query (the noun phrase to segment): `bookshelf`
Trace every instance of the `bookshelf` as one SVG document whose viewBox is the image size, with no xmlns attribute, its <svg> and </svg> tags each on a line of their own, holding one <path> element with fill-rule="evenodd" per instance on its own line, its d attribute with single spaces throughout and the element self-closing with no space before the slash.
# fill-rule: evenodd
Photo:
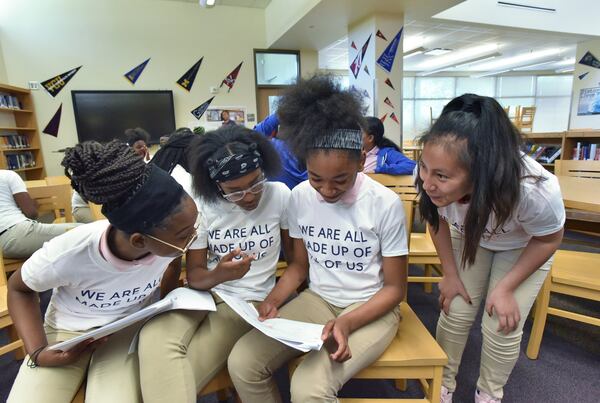
<svg viewBox="0 0 600 403">
<path fill-rule="evenodd" d="M 571 160 L 576 159 L 574 155 L 574 151 L 577 147 L 578 142 L 582 146 L 600 145 L 600 130 L 583 130 L 571 130 L 566 132 L 563 141 L 563 149 L 568 151 L 562 155 L 562 160 Z M 600 161 L 597 160 L 593 162 L 598 164 L 600 168 Z M 595 160 L 594 156 L 592 156 L 590 160 Z M 589 149 L 588 151 L 588 157 L 589 155 Z"/>
<path fill-rule="evenodd" d="M 45 170 L 43 156 L 41 148 L 40 135 L 38 130 L 32 97 L 28 89 L 8 85 L 0 83 L 0 169 L 10 169 L 20 174 L 24 180 L 36 180 L 45 178 Z"/>
<path fill-rule="evenodd" d="M 530 146 L 534 145 L 540 147 L 544 147 L 556 149 L 563 146 L 563 139 L 566 132 L 541 132 L 539 133 L 523 133 L 525 137 L 525 141 L 526 145 Z M 539 163 L 551 172 L 554 172 L 554 161 L 550 162 L 543 162 L 538 160 Z M 561 150 L 561 155 L 556 158 L 558 159 L 562 158 L 562 148 Z"/>
</svg>

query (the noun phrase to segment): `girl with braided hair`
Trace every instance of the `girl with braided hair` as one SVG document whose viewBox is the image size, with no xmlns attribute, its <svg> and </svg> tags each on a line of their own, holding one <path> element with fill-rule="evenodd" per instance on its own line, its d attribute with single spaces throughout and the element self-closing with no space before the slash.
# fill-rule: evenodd
<svg viewBox="0 0 600 403">
<path fill-rule="evenodd" d="M 265 178 L 278 173 L 280 166 L 278 154 L 269 141 L 258 133 L 239 125 L 231 125 L 195 138 L 190 146 L 191 168 L 196 193 L 201 199 L 198 239 L 191 247 L 186 258 L 186 273 L 190 287 L 202 290 L 213 290 L 235 295 L 256 305 L 265 298 L 275 284 L 275 272 L 282 245 L 289 257 L 289 241 L 286 211 L 290 192 L 281 182 L 267 182 Z M 196 311 L 171 311 L 153 318 L 141 331 L 139 345 L 141 387 L 145 403 L 160 402 L 196 402 L 196 395 L 226 364 L 228 355 L 236 341 L 252 328 L 215 294 L 217 310 L 209 313 Z"/>
<path fill-rule="evenodd" d="M 309 179 L 292 189 L 288 210 L 290 236 L 293 240 L 293 257 L 281 279 L 257 309 L 262 319 L 277 317 L 325 325 L 321 336 L 328 348 L 310 352 L 294 372 L 291 381 L 291 402 L 336 402 L 338 391 L 347 380 L 378 358 L 393 339 L 398 329 L 399 305 L 405 295 L 407 242 L 403 205 L 397 195 L 362 173 L 364 158 L 362 151 L 362 102 L 357 93 L 342 90 L 337 82 L 326 76 L 315 76 L 290 88 L 280 99 L 278 110 L 282 134 L 300 161 L 306 164 Z M 237 342 L 228 358 L 228 371 L 243 402 L 281 402 L 281 397 L 272 376 L 279 367 L 302 353 L 252 329 Z M 290 301 L 284 304 L 309 275 L 309 288 Z"/>
<path fill-rule="evenodd" d="M 10 279 L 8 286 L 8 299 L 10 314 L 29 354 L 21 367 L 10 394 L 8 402 L 40 401 L 49 402 L 71 402 L 87 373 L 86 402 L 140 402 L 138 360 L 136 354 L 128 355 L 128 348 L 137 327 L 132 326 L 99 341 L 86 340 L 69 351 L 50 350 L 46 348 L 51 344 L 69 339 L 91 329 L 103 326 L 137 311 L 155 301 L 165 271 L 172 259 L 185 253 L 196 237 L 197 210 L 191 197 L 184 192 L 181 186 L 164 171 L 153 165 L 147 165 L 123 143 L 114 141 L 104 145 L 94 142 L 81 143 L 67 150 L 62 163 L 74 189 L 86 199 L 102 205 L 102 212 L 109 219 L 80 226 L 48 242 L 29 259 Z M 40 319 L 37 293 L 53 288 L 53 293 L 44 321 Z"/>
</svg>

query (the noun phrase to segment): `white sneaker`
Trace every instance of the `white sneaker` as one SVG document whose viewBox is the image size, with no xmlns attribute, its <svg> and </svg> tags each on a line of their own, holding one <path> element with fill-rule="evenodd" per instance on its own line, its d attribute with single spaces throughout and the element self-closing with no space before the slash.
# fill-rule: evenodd
<svg viewBox="0 0 600 403">
<path fill-rule="evenodd" d="M 482 391 L 476 390 L 475 395 L 475 400 L 474 398 L 475 403 L 501 403 L 501 399 L 497 399 Z"/>
<path fill-rule="evenodd" d="M 441 396 L 440 403 L 452 403 L 452 400 L 453 392 L 450 392 L 446 387 L 442 385 L 441 390 Z"/>
</svg>

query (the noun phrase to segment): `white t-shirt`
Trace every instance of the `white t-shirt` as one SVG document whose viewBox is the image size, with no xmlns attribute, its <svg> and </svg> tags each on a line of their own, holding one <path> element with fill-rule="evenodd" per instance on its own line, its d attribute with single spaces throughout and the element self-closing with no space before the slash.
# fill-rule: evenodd
<svg viewBox="0 0 600 403">
<path fill-rule="evenodd" d="M 89 205 L 82 197 L 77 191 L 73 190 L 72 199 L 72 209 L 79 208 L 85 208 L 89 207 Z"/>
<path fill-rule="evenodd" d="M 291 191 L 282 183 L 276 182 L 266 182 L 258 207 L 251 211 L 246 211 L 235 204 L 225 201 L 220 201 L 215 204 L 204 204 L 201 208 L 199 215 L 200 224 L 198 230 L 198 238 L 190 249 L 201 249 L 208 248 L 207 266 L 209 270 L 213 270 L 222 257 L 239 246 L 245 254 L 255 254 L 256 258 L 251 264 L 250 270 L 240 279 L 222 283 L 214 287 L 215 290 L 222 291 L 235 295 L 248 301 L 263 301 L 275 284 L 275 277 L 276 267 L 281 248 L 280 229 L 288 229 L 288 223 L 286 211 Z"/>
<path fill-rule="evenodd" d="M 21 274 L 24 282 L 31 289 L 38 292 L 54 289 L 45 318 L 46 323 L 55 328 L 72 331 L 83 331 L 105 325 L 133 313 L 155 301 L 163 273 L 173 258 L 157 256 L 151 264 L 138 264 L 123 270 L 119 270 L 105 260 L 100 253 L 100 238 L 109 226 L 108 221 L 104 220 L 79 226 L 47 242 L 24 263 Z"/>
<path fill-rule="evenodd" d="M 524 176 L 541 176 L 543 180 L 538 180 L 534 177 L 525 177 L 521 180 L 520 199 L 512 215 L 504 225 L 493 234 L 492 231 L 496 221 L 492 213 L 480 242 L 482 247 L 495 251 L 500 251 L 524 248 L 528 243 L 532 236 L 543 236 L 558 232 L 565 224 L 565 211 L 559 184 L 557 178 L 546 170 L 538 163 L 528 156 L 524 156 L 525 170 Z M 464 220 L 470 204 L 454 203 L 438 209 L 439 216 L 453 228 L 464 234 Z"/>
<path fill-rule="evenodd" d="M 199 198 L 195 196 L 195 192 L 193 190 L 193 179 L 192 175 L 185 170 L 181 165 L 177 164 L 171 172 L 171 176 L 182 186 L 185 191 L 195 202 L 198 208 L 200 208 Z"/>
<path fill-rule="evenodd" d="M 309 256 L 309 288 L 336 307 L 345 307 L 357 302 L 369 300 L 383 285 L 382 257 L 404 256 L 408 254 L 405 214 L 401 200 L 395 193 L 365 175 L 355 201 L 351 205 L 340 201 L 333 203 L 318 200 L 316 191 L 307 180 L 293 189 L 288 210 L 291 237 L 303 240 Z"/>
<path fill-rule="evenodd" d="M 27 192 L 26 186 L 23 180 L 17 173 L 10 170 L 0 170 L 0 233 L 15 225 L 28 219 L 27 218 L 15 202 L 13 195 L 19 193 Z"/>
</svg>

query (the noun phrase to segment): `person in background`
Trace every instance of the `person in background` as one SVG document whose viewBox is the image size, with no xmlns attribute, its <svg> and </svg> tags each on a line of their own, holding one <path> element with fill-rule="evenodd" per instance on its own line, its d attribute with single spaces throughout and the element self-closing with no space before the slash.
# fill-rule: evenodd
<svg viewBox="0 0 600 403">
<path fill-rule="evenodd" d="M 89 223 L 94 221 L 90 207 L 88 203 L 81 196 L 77 191 L 73 191 L 71 202 L 73 218 L 79 223 Z"/>
<path fill-rule="evenodd" d="M 404 156 L 396 144 L 384 136 L 384 126 L 380 119 L 376 117 L 366 117 L 365 122 L 362 128 L 363 132 L 363 148 L 366 153 L 366 159 L 363 173 L 376 173 L 396 175 L 407 175 L 412 174 L 416 164 L 416 162 Z"/>
<path fill-rule="evenodd" d="M 270 138 L 273 146 L 279 154 L 282 164 L 282 170 L 278 175 L 267 178 L 271 181 L 276 181 L 284 183 L 290 190 L 308 178 L 306 170 L 298 161 L 284 141 L 276 137 L 279 126 L 279 121 L 276 114 L 272 114 L 255 126 L 254 130 Z"/>
<path fill-rule="evenodd" d="M 222 126 L 236 125 L 236 124 L 232 119 L 231 121 L 229 111 L 225 110 L 224 109 L 221 113 Z"/>
<path fill-rule="evenodd" d="M 166 137 L 166 141 L 156 153 L 153 157 L 150 162 L 158 166 L 170 174 L 184 189 L 187 193 L 195 199 L 192 183 L 192 178 L 190 172 L 191 169 L 187 151 L 193 139 L 197 136 L 190 129 L 183 127 L 168 135 L 160 138 Z"/>
<path fill-rule="evenodd" d="M 148 147 L 150 141 L 150 137 L 149 133 L 145 130 L 139 127 L 135 128 L 125 129 L 125 140 L 128 145 L 132 148 L 135 153 L 141 156 L 144 160 L 144 162 L 149 162 L 151 158 Z"/>
<path fill-rule="evenodd" d="M 76 226 L 76 223 L 56 224 L 46 224 L 37 222 L 38 212 L 36 203 L 27 192 L 26 184 L 18 174 L 10 170 L 0 170 L 0 244 L 4 257 L 11 258 L 25 258 L 30 256 L 36 251 L 41 248 L 44 243 Z"/>
</svg>

